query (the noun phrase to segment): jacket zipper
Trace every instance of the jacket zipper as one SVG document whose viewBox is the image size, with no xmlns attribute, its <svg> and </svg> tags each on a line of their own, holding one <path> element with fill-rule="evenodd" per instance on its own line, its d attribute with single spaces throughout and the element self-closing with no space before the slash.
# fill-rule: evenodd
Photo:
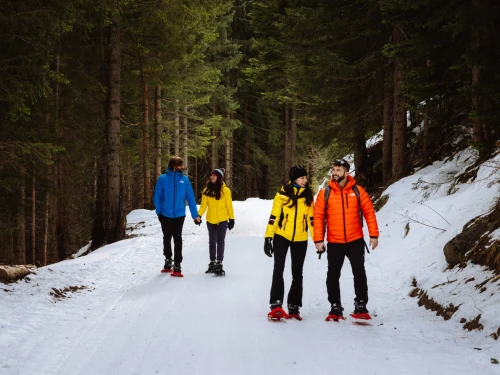
<svg viewBox="0 0 500 375">
<path fill-rule="evenodd" d="M 347 242 L 346 227 L 345 215 L 344 198 L 342 193 L 343 189 L 342 187 L 341 189 L 342 207 L 343 218 L 343 222 L 344 232 L 345 242 Z M 347 201 L 347 196 L 346 199 Z"/>
<path fill-rule="evenodd" d="M 173 218 L 177 217 L 176 216 L 175 204 L 176 202 L 176 191 L 175 174 L 176 172 L 174 171 L 173 179 L 174 189 L 174 207 Z"/>
<path fill-rule="evenodd" d="M 293 242 L 296 230 L 297 220 L 298 211 L 298 207 L 299 203 L 297 199 L 297 203 L 295 207 L 295 211 L 294 226 L 293 233 L 291 241 Z M 297 189 L 297 193 L 294 195 L 298 195 L 299 191 L 299 189 Z"/>
</svg>

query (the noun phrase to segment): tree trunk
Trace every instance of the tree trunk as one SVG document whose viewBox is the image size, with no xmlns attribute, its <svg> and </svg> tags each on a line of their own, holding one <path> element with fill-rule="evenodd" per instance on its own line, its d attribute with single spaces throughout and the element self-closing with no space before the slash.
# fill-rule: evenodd
<svg viewBox="0 0 500 375">
<path fill-rule="evenodd" d="M 180 121 L 179 114 L 179 99 L 176 99 L 175 102 L 174 117 L 175 121 L 174 126 L 174 152 L 175 156 L 179 156 L 180 155 L 179 144 Z"/>
<path fill-rule="evenodd" d="M 120 34 L 121 20 L 117 10 L 116 11 L 111 18 L 108 63 L 108 96 L 107 107 L 108 111 L 107 132 L 107 188 L 106 201 L 107 205 L 106 226 L 106 237 L 107 243 L 112 243 L 119 240 L 124 229 L 121 227 L 122 221 L 120 207 L 120 173 L 121 169 L 120 160 L 120 111 L 121 95 L 120 91 L 121 85 L 121 69 L 120 48 L 121 38 Z"/>
<path fill-rule="evenodd" d="M 291 112 L 290 135 L 290 164 L 293 165 L 297 165 L 297 146 L 296 148 L 297 140 L 297 132 L 296 111 L 296 107 L 295 103 L 292 103 L 291 108 Z"/>
<path fill-rule="evenodd" d="M 161 174 L 161 164 L 162 144 L 162 140 L 163 126 L 161 116 L 161 86 L 155 86 L 155 107 L 154 111 L 155 125 L 155 178 L 154 180 L 157 181 Z"/>
<path fill-rule="evenodd" d="M 143 65 L 141 60 L 141 82 L 142 104 L 143 126 L 142 149 L 143 177 L 143 208 L 147 209 L 151 209 L 152 202 L 151 195 L 151 172 L 150 174 L 149 152 L 149 89 L 147 84 Z"/>
<path fill-rule="evenodd" d="M 14 264 L 26 264 L 26 241 L 25 228 L 26 224 L 25 207 L 25 191 L 24 172 L 22 166 L 20 175 L 21 181 L 20 194 L 20 198 L 18 204 L 18 209 L 16 217 L 16 233 L 17 231 L 14 259 Z"/>
<path fill-rule="evenodd" d="M 47 253 L 48 249 L 49 227 L 49 210 L 50 204 L 49 206 L 50 198 L 50 193 L 47 192 L 46 197 L 45 217 L 44 220 L 44 229 L 43 248 L 42 253 L 40 257 L 40 265 L 43 266 L 47 265 Z"/>
<path fill-rule="evenodd" d="M 290 141 L 291 137 L 289 113 L 289 108 L 288 103 L 284 103 L 284 151 L 283 180 L 288 182 L 289 178 L 289 171 L 291 167 L 291 156 Z"/>
<path fill-rule="evenodd" d="M 232 175 L 233 153 L 233 136 L 232 133 L 226 141 L 226 159 L 225 166 L 226 164 L 225 173 L 225 181 L 227 186 L 231 188 L 233 187 Z"/>
<path fill-rule="evenodd" d="M 189 163 L 188 156 L 189 152 L 188 147 L 188 120 L 187 116 L 188 112 L 188 105 L 186 104 L 185 103 L 184 108 L 183 126 L 182 143 L 182 153 L 184 161 L 185 173 L 187 175 L 189 175 Z"/>
<path fill-rule="evenodd" d="M 363 119 L 359 119 L 354 126 L 354 131 L 353 144 L 354 154 L 355 176 L 356 182 L 362 186 L 366 186 L 367 170 L 367 155 L 365 133 L 364 128 Z"/>
<path fill-rule="evenodd" d="M 31 195 L 31 232 L 31 257 L 30 261 L 32 264 L 36 264 L 36 207 L 36 176 L 33 170 L 32 182 Z"/>
<path fill-rule="evenodd" d="M 217 131 L 215 127 L 213 128 L 212 129 L 212 150 L 211 165 L 212 171 L 216 169 L 218 166 L 218 157 L 216 140 L 217 136 Z"/>
<path fill-rule="evenodd" d="M 392 151 L 393 155 L 392 162 L 392 178 L 395 182 L 405 176 L 408 166 L 407 137 L 406 105 L 402 87 L 404 74 L 403 69 L 403 63 L 397 59 L 394 63 L 394 115 L 393 138 L 393 147 Z M 393 36 L 394 43 L 397 43 L 403 40 L 404 35 L 400 25 L 394 25 Z"/>
<path fill-rule="evenodd" d="M 472 67 L 471 71 L 472 79 L 471 83 L 472 87 L 472 110 L 473 114 L 472 118 L 473 142 L 477 145 L 483 145 L 486 141 L 485 131 L 481 112 L 483 111 L 484 98 L 478 88 L 481 81 L 482 67 L 476 62 Z M 483 33 L 482 26 L 476 23 L 472 23 L 471 38 L 471 54 L 477 59 L 478 56 L 482 57 L 483 43 Z M 481 8 L 488 5 L 488 1 L 482 0 L 472 0 L 472 5 L 475 11 L 476 12 L 480 12 Z M 483 151 L 481 146 L 480 148 L 480 153 Z"/>
<path fill-rule="evenodd" d="M 391 76 L 394 72 L 388 70 L 385 75 L 384 84 L 384 92 L 383 115 L 383 165 L 383 181 L 386 182 L 390 180 L 392 168 L 392 151 L 393 129 L 393 107 L 394 103 L 393 94 L 394 89 L 393 86 L 393 80 Z"/>
</svg>

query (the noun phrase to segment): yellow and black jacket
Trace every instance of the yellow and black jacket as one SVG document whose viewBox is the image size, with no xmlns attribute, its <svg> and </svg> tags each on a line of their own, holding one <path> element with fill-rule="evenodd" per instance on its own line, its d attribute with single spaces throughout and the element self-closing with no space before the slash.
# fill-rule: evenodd
<svg viewBox="0 0 500 375">
<path fill-rule="evenodd" d="M 294 193 L 298 198 L 297 203 L 294 207 L 290 207 L 292 200 L 287 196 L 283 187 L 275 196 L 272 210 L 266 230 L 265 237 L 269 237 L 274 238 L 274 235 L 277 234 L 292 242 L 307 241 L 307 237 L 308 228 L 312 235 L 314 204 L 313 202 L 310 207 L 306 205 L 306 199 L 303 194 L 304 188 L 294 188 Z"/>
<path fill-rule="evenodd" d="M 234 212 L 232 202 L 232 198 L 230 189 L 223 182 L 221 193 L 221 197 L 218 201 L 215 197 L 210 197 L 204 194 L 205 190 L 203 191 L 202 196 L 201 204 L 198 214 L 201 218 L 205 212 L 208 208 L 206 219 L 209 223 L 213 224 L 217 224 L 224 221 L 228 221 L 228 219 L 234 219 Z"/>
</svg>

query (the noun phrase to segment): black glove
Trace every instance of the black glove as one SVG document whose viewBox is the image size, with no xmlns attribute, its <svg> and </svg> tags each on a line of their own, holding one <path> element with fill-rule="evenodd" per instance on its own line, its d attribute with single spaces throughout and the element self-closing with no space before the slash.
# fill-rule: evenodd
<svg viewBox="0 0 500 375">
<path fill-rule="evenodd" d="M 233 219 L 229 219 L 228 225 L 228 229 L 230 230 L 233 229 L 235 222 L 235 220 Z"/>
<path fill-rule="evenodd" d="M 272 238 L 268 237 L 266 238 L 265 239 L 264 252 L 268 257 L 272 257 L 273 251 Z"/>
<path fill-rule="evenodd" d="M 201 217 L 200 219 L 199 217 L 199 221 L 198 223 L 195 219 L 194 222 L 195 224 L 199 226 L 201 225 L 202 221 Z"/>
</svg>

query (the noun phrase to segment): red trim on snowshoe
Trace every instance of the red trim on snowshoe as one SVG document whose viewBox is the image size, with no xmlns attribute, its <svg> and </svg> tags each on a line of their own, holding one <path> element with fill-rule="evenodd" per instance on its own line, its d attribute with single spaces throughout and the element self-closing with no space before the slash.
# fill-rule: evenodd
<svg viewBox="0 0 500 375">
<path fill-rule="evenodd" d="M 268 313 L 268 319 L 275 321 L 279 321 L 288 317 L 288 314 L 280 307 L 276 307 Z"/>
<path fill-rule="evenodd" d="M 349 315 L 355 319 L 367 320 L 371 320 L 373 318 L 367 313 L 355 314 L 353 313 Z"/>
<path fill-rule="evenodd" d="M 329 321 L 334 320 L 332 321 L 338 322 L 339 320 L 343 320 L 347 319 L 343 316 L 339 316 L 332 314 L 331 314 L 326 317 L 325 321 Z"/>
<path fill-rule="evenodd" d="M 171 272 L 170 276 L 171 275 L 173 277 L 183 277 L 183 274 L 180 272 Z"/>
<path fill-rule="evenodd" d="M 162 268 L 161 273 L 172 273 L 172 270 L 170 269 L 171 270 L 163 269 Z"/>
<path fill-rule="evenodd" d="M 290 319 L 294 318 L 300 321 L 302 320 L 302 317 L 298 314 L 288 314 L 286 318 L 286 319 Z"/>
</svg>

